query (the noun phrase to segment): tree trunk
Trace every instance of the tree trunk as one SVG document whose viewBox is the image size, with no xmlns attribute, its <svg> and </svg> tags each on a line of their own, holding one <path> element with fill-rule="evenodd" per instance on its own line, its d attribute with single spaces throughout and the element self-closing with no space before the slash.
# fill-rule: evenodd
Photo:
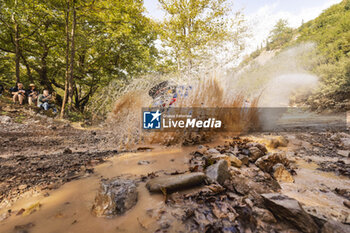
<svg viewBox="0 0 350 233">
<path fill-rule="evenodd" d="M 65 86 L 64 97 L 62 103 L 61 111 L 60 116 L 62 118 L 64 117 L 65 109 L 66 104 L 68 96 L 68 89 L 69 71 L 69 49 L 70 45 L 69 26 L 69 17 L 70 7 L 69 0 L 66 1 L 67 5 L 65 19 L 66 23 L 65 27 L 66 35 L 66 54 L 65 58 L 66 62 L 65 79 Z"/>
<path fill-rule="evenodd" d="M 73 102 L 74 86 L 73 88 L 74 82 L 74 72 L 75 52 L 75 42 L 76 22 L 76 10 L 75 6 L 76 0 L 71 0 L 72 4 L 72 13 L 73 17 L 71 33 L 71 37 L 70 56 L 70 65 L 69 69 L 68 94 L 68 101 L 69 109 L 71 110 L 73 106 Z"/>
<path fill-rule="evenodd" d="M 19 36 L 19 26 L 14 12 L 12 15 L 12 19 L 14 23 L 14 34 L 15 40 L 14 38 L 15 46 L 15 65 L 16 81 L 17 83 L 20 82 L 20 53 Z M 17 0 L 15 0 L 15 8 L 18 8 L 17 7 Z M 16 12 L 17 9 L 15 9 Z"/>
<path fill-rule="evenodd" d="M 40 84 L 46 88 L 51 94 L 54 90 L 49 79 L 48 78 L 47 71 L 48 73 L 47 66 L 47 60 L 46 60 L 49 53 L 49 47 L 45 44 L 43 45 L 44 49 L 44 53 L 42 54 L 41 61 L 41 67 L 39 71 L 39 74 Z"/>
<path fill-rule="evenodd" d="M 34 79 L 32 75 L 30 66 L 23 54 L 21 50 L 20 52 L 21 56 L 23 62 L 26 67 L 27 73 L 28 78 L 31 83 L 34 83 Z"/>
</svg>

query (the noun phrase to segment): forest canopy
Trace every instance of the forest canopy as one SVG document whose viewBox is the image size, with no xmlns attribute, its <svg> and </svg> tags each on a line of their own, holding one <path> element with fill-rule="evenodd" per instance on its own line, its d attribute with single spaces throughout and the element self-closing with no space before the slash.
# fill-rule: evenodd
<svg viewBox="0 0 350 233">
<path fill-rule="evenodd" d="M 161 74 L 198 68 L 203 62 L 203 58 L 208 57 L 209 52 L 213 52 L 213 48 L 221 48 L 225 45 L 230 47 L 230 62 L 243 48 L 243 37 L 245 30 L 243 17 L 239 12 L 235 14 L 229 9 L 230 0 L 191 0 L 187 1 L 177 0 L 160 0 L 159 4 L 167 15 L 166 19 L 155 21 L 148 17 L 145 11 L 143 0 L 33 0 L 28 1 L 10 0 L 0 0 L 0 82 L 8 88 L 21 81 L 26 86 L 33 82 L 41 88 L 57 93 L 57 101 L 63 110 L 72 111 L 84 112 L 88 103 L 96 93 L 100 95 L 102 88 L 108 85 L 111 81 L 122 80 L 127 81 L 146 74 L 155 73 Z M 64 111 L 60 114 L 64 117 Z M 156 46 L 160 42 L 161 46 Z"/>
</svg>

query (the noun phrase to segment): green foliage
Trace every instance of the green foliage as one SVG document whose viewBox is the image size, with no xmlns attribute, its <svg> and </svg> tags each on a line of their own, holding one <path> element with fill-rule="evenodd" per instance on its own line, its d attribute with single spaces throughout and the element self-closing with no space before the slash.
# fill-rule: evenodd
<svg viewBox="0 0 350 233">
<path fill-rule="evenodd" d="M 326 10 L 317 18 L 303 25 L 299 30 L 299 36 L 296 43 L 307 41 L 314 41 L 317 45 L 317 49 L 314 53 L 315 61 L 310 70 L 318 75 L 321 79 L 321 84 L 318 92 L 308 100 L 311 104 L 320 106 L 317 108 L 350 108 L 345 104 L 350 98 L 350 27 L 350 12 L 349 8 L 350 4 L 350 0 L 346 0 L 338 4 L 333 6 Z"/>
<path fill-rule="evenodd" d="M 77 23 L 75 43 L 74 82 L 74 105 L 77 110 L 83 111 L 89 100 L 97 90 L 106 85 L 112 80 L 123 79 L 130 79 L 138 75 L 144 74 L 154 70 L 158 56 L 154 43 L 157 37 L 155 23 L 144 15 L 143 0 L 85 0 L 83 1 L 76 1 Z M 10 86 L 15 84 L 15 32 L 14 28 L 18 25 L 20 52 L 20 81 L 27 85 L 33 82 L 44 88 L 57 92 L 59 99 L 63 95 L 66 63 L 65 57 L 66 51 L 65 15 L 67 8 L 67 2 L 72 3 L 73 0 L 49 0 L 45 1 L 35 0 L 26 1 L 8 0 L 0 0 L 0 82 Z"/>
<path fill-rule="evenodd" d="M 350 109 L 350 47 L 350 0 L 345 0 L 340 3 L 332 6 L 315 19 L 303 24 L 302 26 L 295 30 L 288 27 L 286 20 L 280 20 L 271 32 L 268 42 L 265 48 L 267 50 L 275 50 L 281 53 L 290 49 L 292 50 L 297 47 L 310 42 L 316 45 L 314 49 L 298 56 L 299 63 L 297 66 L 317 75 L 320 79 L 320 85 L 318 89 L 307 101 L 310 106 L 315 109 L 322 110 L 328 108 L 339 109 Z M 264 49 L 256 51 L 243 61 L 241 67 L 249 63 L 254 69 L 254 58 L 260 55 Z M 256 69 L 261 70 L 269 70 L 270 66 L 266 66 Z M 256 73 L 253 68 L 253 74 Z"/>
<path fill-rule="evenodd" d="M 159 0 L 162 8 L 166 13 L 166 19 L 161 25 L 160 34 L 165 47 L 169 49 L 170 55 L 175 62 L 178 70 L 190 70 L 199 66 L 204 58 L 208 61 L 208 57 L 212 57 L 210 53 L 216 49 L 215 56 L 218 50 L 224 51 L 224 47 L 225 43 L 230 42 L 232 47 L 236 46 L 242 50 L 242 37 L 246 29 L 243 24 L 243 20 L 242 16 L 239 12 L 232 16 L 230 10 L 231 8 L 229 0 L 190 0 L 186 1 L 180 0 Z M 232 50 L 228 56 L 232 56 L 234 53 Z"/>
<path fill-rule="evenodd" d="M 270 33 L 269 39 L 267 45 L 267 50 L 277 49 L 282 47 L 283 46 L 292 39 L 293 35 L 293 29 L 288 26 L 288 24 L 287 20 L 280 19 L 276 24 L 273 29 Z"/>
</svg>

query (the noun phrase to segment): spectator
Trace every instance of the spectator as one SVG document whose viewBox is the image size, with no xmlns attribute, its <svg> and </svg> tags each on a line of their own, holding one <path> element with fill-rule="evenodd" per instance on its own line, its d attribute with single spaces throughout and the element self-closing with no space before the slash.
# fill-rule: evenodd
<svg viewBox="0 0 350 233">
<path fill-rule="evenodd" d="M 24 104 L 23 103 L 26 95 L 26 92 L 23 87 L 23 84 L 21 83 L 17 83 L 16 87 L 11 88 L 11 93 L 13 96 L 13 102 L 16 103 L 18 99 L 20 105 Z"/>
<path fill-rule="evenodd" d="M 50 95 L 48 90 L 44 90 L 42 95 L 41 93 L 38 98 L 38 104 L 37 106 L 44 109 L 45 110 L 53 109 L 53 112 L 57 113 L 57 111 L 54 104 L 53 105 L 53 100 L 52 95 Z"/>
<path fill-rule="evenodd" d="M 2 96 L 4 89 L 3 85 L 1 83 L 0 85 L 0 96 Z"/>
<path fill-rule="evenodd" d="M 38 97 L 38 92 L 35 86 L 35 84 L 31 84 L 30 83 L 29 88 L 27 91 L 28 101 L 29 105 L 33 105 L 34 102 L 34 106 L 36 104 Z"/>
</svg>

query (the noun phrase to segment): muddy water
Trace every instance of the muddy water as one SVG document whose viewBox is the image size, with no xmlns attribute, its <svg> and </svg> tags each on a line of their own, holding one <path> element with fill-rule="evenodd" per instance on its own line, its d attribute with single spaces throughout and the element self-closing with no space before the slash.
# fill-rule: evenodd
<svg viewBox="0 0 350 233">
<path fill-rule="evenodd" d="M 192 148 L 157 148 L 151 152 L 130 153 L 109 159 L 107 162 L 95 168 L 95 173 L 89 177 L 74 181 L 66 184 L 57 190 L 50 192 L 48 197 L 41 196 L 24 199 L 18 202 L 11 208 L 14 213 L 22 208 L 27 208 L 38 202 L 42 205 L 39 211 L 27 216 L 17 216 L 13 215 L 6 220 L 0 223 L 0 232 L 6 233 L 13 232 L 14 226 L 30 223 L 35 223 L 34 227 L 30 228 L 30 232 L 40 233 L 57 232 L 91 233 L 102 232 L 106 233 L 113 232 L 145 232 L 151 230 L 153 221 L 146 213 L 147 210 L 163 205 L 164 200 L 162 195 L 154 194 L 151 195 L 146 189 L 144 183 L 140 183 L 138 188 L 139 192 L 139 200 L 136 206 L 123 216 L 111 219 L 98 218 L 91 215 L 90 210 L 92 206 L 94 198 L 98 189 L 101 177 L 106 178 L 110 178 L 121 175 L 139 176 L 158 171 L 172 172 L 179 171 L 179 172 L 187 170 L 188 155 Z M 141 160 L 146 160 L 152 162 L 147 165 L 140 165 L 136 164 Z M 1 210 L 0 214 L 4 213 L 5 210 Z"/>
<path fill-rule="evenodd" d="M 296 183 L 281 183 L 282 193 L 299 201 L 309 213 L 320 216 L 333 218 L 336 220 L 343 222 L 350 218 L 350 210 L 342 204 L 344 199 L 333 192 L 334 188 L 350 189 L 350 179 L 341 176 L 337 176 L 333 173 L 316 170 L 319 166 L 314 162 L 309 163 L 302 159 L 297 159 L 296 163 L 298 167 L 297 174 L 294 178 Z"/>
<path fill-rule="evenodd" d="M 164 206 L 163 196 L 159 194 L 150 194 L 145 187 L 145 183 L 140 183 L 138 187 L 139 195 L 139 200 L 135 207 L 122 216 L 110 219 L 93 217 L 90 212 L 101 178 L 110 178 L 122 175 L 125 176 L 138 177 L 154 172 L 179 172 L 188 170 L 189 153 L 194 150 L 194 147 L 180 147 L 166 148 L 158 147 L 150 152 L 128 153 L 111 158 L 95 168 L 95 173 L 85 178 L 67 183 L 60 188 L 49 192 L 49 196 L 45 197 L 42 195 L 30 198 L 24 198 L 16 203 L 11 208 L 14 213 L 22 208 L 26 209 L 36 203 L 41 203 L 41 209 L 28 216 L 18 216 L 14 214 L 6 220 L 0 223 L 0 233 L 11 233 L 16 225 L 22 225 L 30 223 L 36 224 L 29 231 L 35 233 L 55 233 L 65 232 L 69 233 L 122 232 L 152 232 L 156 230 L 155 219 L 150 217 L 146 211 Z M 298 200 L 306 210 L 313 214 L 330 217 L 342 221 L 349 217 L 350 211 L 342 203 L 344 199 L 335 194 L 332 190 L 339 188 L 350 189 L 350 179 L 327 172 L 317 170 L 317 164 L 305 162 L 305 158 L 294 158 L 298 167 L 294 183 L 281 183 L 282 193 Z M 150 161 L 149 165 L 137 165 L 140 160 Z M 295 147 L 284 148 L 285 152 L 294 151 Z M 263 138 L 253 138 L 257 141 L 263 141 Z M 0 214 L 4 213 L 8 209 L 1 209 Z M 222 144 L 222 140 L 211 145 Z"/>
</svg>

